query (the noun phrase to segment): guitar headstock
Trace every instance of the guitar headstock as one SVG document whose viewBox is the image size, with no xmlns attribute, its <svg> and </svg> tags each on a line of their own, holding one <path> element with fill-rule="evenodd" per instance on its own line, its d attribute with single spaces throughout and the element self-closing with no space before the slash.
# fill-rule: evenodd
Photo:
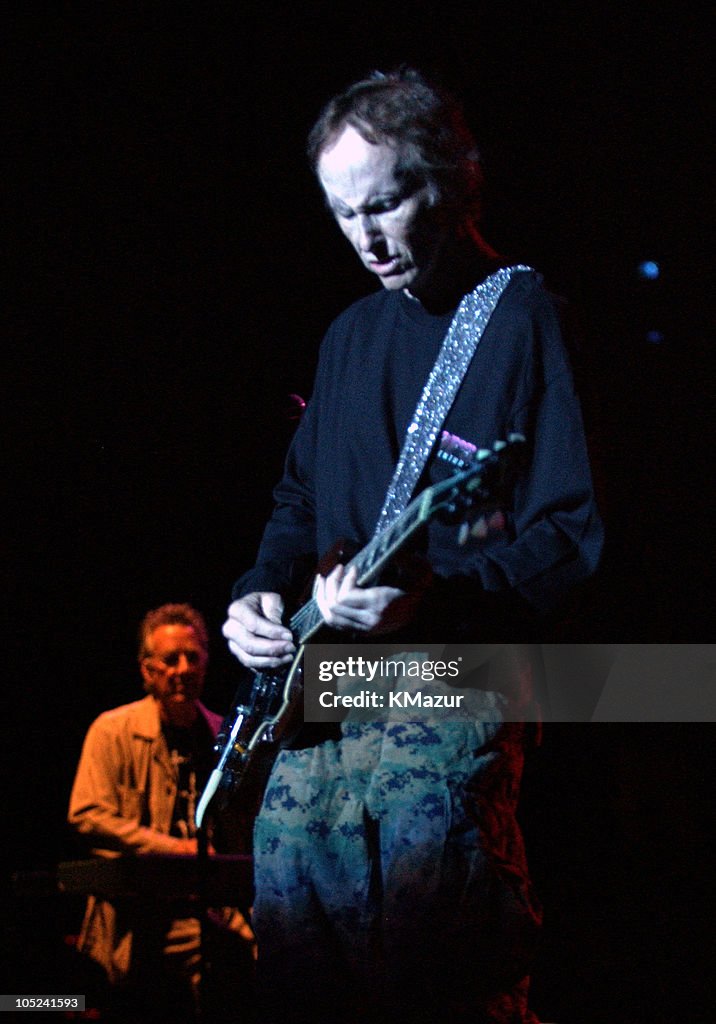
<svg viewBox="0 0 716 1024">
<path fill-rule="evenodd" d="M 463 442 L 458 446 L 459 439 L 443 432 L 440 451 L 448 453 L 442 458 L 452 464 L 461 464 L 466 467 L 433 488 L 431 514 L 436 514 L 443 522 L 463 524 L 457 541 L 462 544 L 471 536 L 484 537 L 492 529 L 499 529 L 503 522 L 500 510 L 507 502 L 524 462 L 527 439 L 521 434 L 513 433 L 505 440 L 496 440 L 490 449 L 477 449 Z"/>
</svg>

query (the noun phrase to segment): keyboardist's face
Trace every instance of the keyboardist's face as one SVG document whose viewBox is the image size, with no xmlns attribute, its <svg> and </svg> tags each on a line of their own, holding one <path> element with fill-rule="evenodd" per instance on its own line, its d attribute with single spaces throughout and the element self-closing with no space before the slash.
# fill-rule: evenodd
<svg viewBox="0 0 716 1024">
<path fill-rule="evenodd" d="M 195 705 L 203 690 L 207 661 L 207 653 L 192 627 L 180 624 L 158 626 L 148 637 L 147 646 L 150 653 L 140 662 L 146 689 L 158 700 L 162 721 L 180 727 L 188 727 L 193 723 L 197 713 Z"/>
</svg>

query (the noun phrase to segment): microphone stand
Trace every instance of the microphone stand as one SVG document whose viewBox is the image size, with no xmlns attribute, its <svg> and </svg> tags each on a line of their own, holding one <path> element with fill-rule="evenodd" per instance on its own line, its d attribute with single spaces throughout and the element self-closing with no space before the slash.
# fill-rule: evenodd
<svg viewBox="0 0 716 1024">
<path fill-rule="evenodd" d="M 211 1000 L 206 998 L 211 988 L 212 967 L 210 945 L 208 941 L 209 881 L 209 832 L 208 823 L 204 823 L 196 832 L 197 844 L 197 889 L 199 901 L 199 917 L 200 937 L 199 960 L 199 979 L 197 1017 L 198 1021 L 209 1020 L 206 1012 Z"/>
</svg>

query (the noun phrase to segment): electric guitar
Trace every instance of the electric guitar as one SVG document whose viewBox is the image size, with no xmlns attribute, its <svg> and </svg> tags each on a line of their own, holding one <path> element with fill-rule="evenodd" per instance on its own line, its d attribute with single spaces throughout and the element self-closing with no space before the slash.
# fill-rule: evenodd
<svg viewBox="0 0 716 1024">
<path fill-rule="evenodd" d="M 450 523 L 463 522 L 460 539 L 461 544 L 470 533 L 469 523 L 479 521 L 477 536 L 484 530 L 483 515 L 504 505 L 512 487 L 525 445 L 525 437 L 512 433 L 506 441 L 496 441 L 491 449 L 476 449 L 443 431 L 437 457 L 451 465 L 464 467 L 446 479 L 427 488 L 418 495 L 389 527 L 374 537 L 346 566 L 357 569 L 357 584 L 362 587 L 373 581 L 415 532 L 437 516 Z M 259 762 L 266 768 L 280 747 L 292 739 L 300 725 L 302 697 L 302 657 L 304 647 L 325 624 L 317 603 L 311 597 L 289 620 L 297 651 L 291 665 L 255 674 L 247 704 L 235 703 L 218 736 L 215 749 L 220 756 L 196 807 L 196 827 L 201 828 L 207 808 L 216 795 L 219 803 L 224 802 L 242 786 Z"/>
</svg>

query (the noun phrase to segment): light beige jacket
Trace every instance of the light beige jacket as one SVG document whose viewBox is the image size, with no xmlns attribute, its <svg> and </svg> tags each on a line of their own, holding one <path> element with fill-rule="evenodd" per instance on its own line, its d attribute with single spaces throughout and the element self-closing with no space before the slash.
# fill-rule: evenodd
<svg viewBox="0 0 716 1024">
<path fill-rule="evenodd" d="M 90 840 L 94 854 L 109 857 L 124 854 L 176 854 L 178 840 L 169 835 L 177 790 L 177 776 L 162 732 L 158 706 L 154 698 L 148 697 L 103 713 L 90 726 L 83 747 L 70 799 L 68 821 L 79 833 Z M 90 895 L 77 947 L 102 965 L 112 983 L 120 982 L 130 970 L 132 946 L 132 929 L 136 924 L 136 906 L 118 901 L 114 903 Z M 222 718 L 199 704 L 199 708 L 214 736 L 218 731 Z"/>
</svg>

